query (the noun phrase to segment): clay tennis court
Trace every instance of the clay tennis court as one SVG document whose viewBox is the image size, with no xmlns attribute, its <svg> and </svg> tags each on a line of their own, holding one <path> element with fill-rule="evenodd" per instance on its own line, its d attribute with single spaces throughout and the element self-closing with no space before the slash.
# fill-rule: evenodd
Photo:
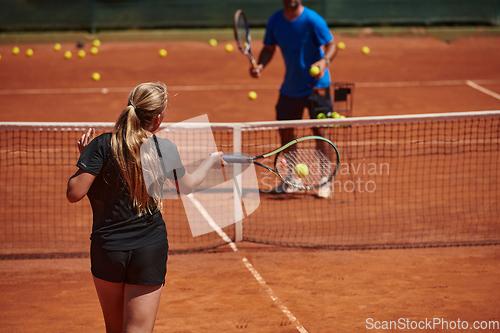
<svg viewBox="0 0 500 333">
<path fill-rule="evenodd" d="M 344 251 L 282 247 L 245 242 L 236 244 L 239 250 L 235 252 L 227 245 L 201 252 L 170 255 L 167 278 L 154 332 L 298 332 L 297 322 L 309 332 L 350 332 L 367 331 L 367 318 L 377 321 L 396 321 L 401 318 L 416 322 L 440 318 L 450 322 L 467 321 L 470 328 L 474 321 L 498 321 L 500 286 L 498 281 L 500 253 L 499 246 L 443 247 L 438 248 Z M 248 76 L 248 60 L 236 51 L 227 53 L 222 42 L 214 48 L 203 42 L 111 42 L 104 42 L 96 56 L 76 57 L 76 43 L 63 44 L 63 49 L 73 50 L 73 58 L 68 60 L 53 50 L 53 43 L 23 45 L 20 49 L 33 48 L 34 57 L 11 54 L 12 44 L 0 44 L 0 81 L 1 121 L 86 122 L 114 122 L 124 106 L 129 90 L 140 82 L 161 80 L 169 86 L 172 95 L 170 111 L 164 121 L 175 122 L 206 114 L 212 122 L 245 122 L 274 120 L 274 106 L 284 69 L 279 53 L 258 81 Z M 457 39 L 448 43 L 431 37 L 351 37 L 334 35 L 348 45 L 331 64 L 333 81 L 356 83 L 353 115 L 357 117 L 430 113 L 500 110 L 500 101 L 494 94 L 500 94 L 500 37 L 480 37 Z M 4 332 L 104 332 L 104 324 L 89 268 L 89 258 L 0 260 L 0 289 L 2 294 L 0 322 Z M 259 283 L 245 264 L 247 258 L 266 283 Z M 257 91 L 258 98 L 252 101 L 246 96 L 250 90 Z M 101 80 L 95 83 L 91 78 L 92 72 L 100 72 Z M 367 56 L 360 52 L 363 45 L 368 45 L 372 52 Z M 285 315 L 280 305 L 285 306 L 297 321 Z M 158 57 L 160 47 L 168 51 L 167 58 Z M 261 41 L 255 41 L 254 52 L 260 49 Z M 278 298 L 277 302 L 270 299 L 269 290 Z M 263 197 L 264 205 L 270 206 L 272 201 Z"/>
</svg>

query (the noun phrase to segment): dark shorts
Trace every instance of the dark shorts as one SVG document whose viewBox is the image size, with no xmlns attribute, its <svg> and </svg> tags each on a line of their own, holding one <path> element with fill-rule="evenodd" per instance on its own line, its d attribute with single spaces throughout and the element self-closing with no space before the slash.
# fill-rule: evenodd
<svg viewBox="0 0 500 333">
<path fill-rule="evenodd" d="M 111 251 L 105 249 L 93 242 L 91 244 L 91 269 L 92 273 L 95 277 L 109 282 L 120 283 L 124 283 L 136 285 L 164 285 L 167 267 L 168 249 L 168 241 L 166 240 L 161 242 L 141 248 L 128 251 Z"/>
<path fill-rule="evenodd" d="M 276 106 L 276 120 L 298 120 L 302 119 L 304 108 L 308 108 L 310 119 L 317 119 L 318 114 L 321 113 L 327 114 L 333 110 L 333 105 L 329 88 L 326 88 L 321 91 L 313 91 L 312 95 L 301 97 L 291 97 L 280 94 L 278 102 Z"/>
</svg>

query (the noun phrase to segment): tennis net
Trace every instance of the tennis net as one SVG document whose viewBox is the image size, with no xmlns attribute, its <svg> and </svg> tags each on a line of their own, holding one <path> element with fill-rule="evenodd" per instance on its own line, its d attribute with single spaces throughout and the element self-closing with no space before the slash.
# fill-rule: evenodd
<svg viewBox="0 0 500 333">
<path fill-rule="evenodd" d="M 339 171 L 332 184 L 333 194 L 329 199 L 315 197 L 315 191 L 302 191 L 277 195 L 261 193 L 259 208 L 241 222 L 222 229 L 234 240 L 289 246 L 340 249 L 362 249 L 500 244 L 500 224 L 499 213 L 500 111 L 295 121 L 231 124 L 210 124 L 219 150 L 229 152 L 241 151 L 251 155 L 259 155 L 281 146 L 279 130 L 293 127 L 296 138 L 313 134 L 312 128 L 319 127 L 324 136 L 336 144 L 342 157 Z M 0 258 L 87 255 L 92 219 L 90 205 L 86 199 L 76 204 L 69 204 L 65 197 L 67 179 L 75 172 L 78 155 L 76 141 L 88 127 L 95 127 L 98 134 L 111 130 L 113 123 L 0 123 Z M 163 200 L 171 252 L 182 252 L 213 248 L 226 243 L 214 232 L 192 238 L 181 200 Z M 257 168 L 260 189 L 266 191 L 279 184 L 278 179 L 262 168 Z M 183 134 L 177 139 L 187 145 L 197 145 L 196 136 Z M 231 200 L 213 203 L 221 210 L 234 205 Z M 269 157 L 263 164 L 273 165 L 273 157 Z"/>
</svg>

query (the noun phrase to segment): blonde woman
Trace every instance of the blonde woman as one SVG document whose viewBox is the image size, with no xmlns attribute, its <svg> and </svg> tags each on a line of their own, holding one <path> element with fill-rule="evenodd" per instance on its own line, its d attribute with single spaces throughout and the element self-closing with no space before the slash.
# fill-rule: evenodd
<svg viewBox="0 0 500 333">
<path fill-rule="evenodd" d="M 87 195 L 91 203 L 93 214 L 93 224 L 91 238 L 91 266 L 94 282 L 105 320 L 106 332 L 152 332 L 165 279 L 168 245 L 166 227 L 159 208 L 160 200 L 150 197 L 145 186 L 141 167 L 140 150 L 141 144 L 157 130 L 162 122 L 167 108 L 167 88 L 162 82 L 141 84 L 131 91 L 127 105 L 118 118 L 112 133 L 106 133 L 94 138 L 95 129 L 89 129 L 78 142 L 78 147 L 81 154 L 77 164 L 79 170 L 68 180 L 67 199 L 72 203 L 77 202 Z M 176 146 L 171 142 L 166 162 L 173 166 L 171 174 L 165 175 L 180 192 L 186 194 L 190 193 L 199 186 L 211 168 L 221 168 L 220 153 L 211 154 L 192 174 L 187 173 L 182 165 Z"/>
</svg>

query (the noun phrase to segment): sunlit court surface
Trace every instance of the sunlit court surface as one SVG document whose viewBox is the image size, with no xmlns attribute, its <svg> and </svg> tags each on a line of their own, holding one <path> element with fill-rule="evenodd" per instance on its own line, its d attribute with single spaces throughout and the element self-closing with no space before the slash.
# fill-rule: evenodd
<svg viewBox="0 0 500 333">
<path fill-rule="evenodd" d="M 423 34 L 354 36 L 332 31 L 335 39 L 346 44 L 330 65 L 333 82 L 354 83 L 352 113 L 346 120 L 316 120 L 294 125 L 298 136 L 310 135 L 310 128 L 321 123 L 327 127 L 325 134 L 339 148 L 342 163 L 330 199 L 317 198 L 311 190 L 275 196 L 261 193 L 259 208 L 237 225 L 231 225 L 194 238 L 183 214 L 182 200 L 166 200 L 166 221 L 171 247 L 166 280 L 154 332 L 246 332 L 285 333 L 300 332 L 431 331 L 498 330 L 500 298 L 500 241 L 498 176 L 500 117 L 500 37 L 476 34 L 447 40 Z M 230 35 L 213 46 L 206 40 L 166 41 L 118 41 L 102 38 L 97 54 L 91 54 L 92 38 L 84 41 L 85 57 L 79 57 L 76 42 L 62 42 L 60 51 L 53 50 L 55 42 L 0 43 L 0 200 L 4 202 L 0 216 L 0 256 L 1 326 L 3 332 L 104 332 L 104 323 L 89 267 L 88 249 L 92 220 L 88 199 L 70 208 L 65 197 L 65 182 L 76 171 L 77 141 L 88 123 L 97 123 L 99 132 L 107 131 L 125 106 L 129 91 L 140 82 L 165 81 L 171 98 L 165 123 L 177 123 L 206 114 L 212 124 L 218 150 L 234 152 L 234 133 L 240 130 L 240 150 L 255 155 L 279 147 L 277 123 L 264 123 L 276 120 L 274 107 L 285 69 L 279 51 L 258 81 L 249 76 L 249 62 L 238 50 L 228 51 L 225 44 L 235 45 Z M 257 170 L 260 189 L 275 182 L 275 177 Z M 263 40 L 255 38 L 251 49 L 258 55 Z M 230 192 L 227 204 L 232 205 L 237 192 Z M 250 90 L 256 92 L 256 99 L 248 98 Z M 362 53 L 362 46 L 369 46 L 369 54 Z M 72 51 L 72 57 L 66 59 L 63 52 Z M 460 115 L 477 111 L 465 119 Z M 16 45 L 21 53 L 11 53 Z"/>
</svg>

